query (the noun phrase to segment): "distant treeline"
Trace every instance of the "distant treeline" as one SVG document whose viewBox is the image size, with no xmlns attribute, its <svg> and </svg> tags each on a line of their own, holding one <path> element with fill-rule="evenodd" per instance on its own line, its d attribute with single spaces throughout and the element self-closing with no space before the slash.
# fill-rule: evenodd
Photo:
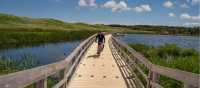
<svg viewBox="0 0 200 88">
<path fill-rule="evenodd" d="M 159 34 L 168 34 L 175 35 L 179 34 L 188 35 L 199 35 L 200 33 L 200 26 L 198 27 L 183 27 L 175 26 L 177 27 L 173 26 L 160 26 L 144 25 L 135 25 L 131 26 L 127 25 L 120 25 L 112 24 L 114 25 L 109 25 L 109 26 L 117 28 L 126 28 L 131 30 L 142 31 L 153 31 Z"/>
</svg>

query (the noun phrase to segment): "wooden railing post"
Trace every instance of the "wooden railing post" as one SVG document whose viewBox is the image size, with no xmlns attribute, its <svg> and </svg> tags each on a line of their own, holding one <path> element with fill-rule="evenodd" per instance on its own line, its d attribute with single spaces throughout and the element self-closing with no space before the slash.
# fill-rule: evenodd
<svg viewBox="0 0 200 88">
<path fill-rule="evenodd" d="M 59 88 L 66 88 L 67 87 L 67 83 L 66 82 Z"/>
<path fill-rule="evenodd" d="M 149 74 L 148 78 L 149 80 L 147 84 L 147 88 L 157 88 L 155 86 L 151 84 L 151 82 L 155 83 L 159 83 L 159 74 L 156 73 L 152 71 L 149 71 Z"/>
<path fill-rule="evenodd" d="M 45 79 L 40 80 L 37 82 L 36 83 L 36 88 L 47 88 L 47 78 L 43 78 Z"/>
<path fill-rule="evenodd" d="M 67 78 L 66 75 L 69 69 L 67 66 L 64 70 L 64 79 L 68 79 Z M 61 87 L 62 88 L 66 88 L 67 86 L 67 80 L 65 82 Z"/>
<path fill-rule="evenodd" d="M 151 88 L 150 82 L 151 80 L 151 71 L 149 69 L 148 77 L 147 88 Z"/>
</svg>

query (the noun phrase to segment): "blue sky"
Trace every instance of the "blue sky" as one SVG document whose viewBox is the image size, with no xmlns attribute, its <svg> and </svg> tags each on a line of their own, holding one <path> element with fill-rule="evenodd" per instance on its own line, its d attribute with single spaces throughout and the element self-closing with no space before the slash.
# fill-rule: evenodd
<svg viewBox="0 0 200 88">
<path fill-rule="evenodd" d="M 176 25 L 180 26 L 187 25 L 200 25 L 200 16 L 199 11 L 200 0 L 1 0 L 0 3 L 0 12 L 3 13 L 14 14 L 14 15 L 31 17 L 40 18 L 53 18 L 61 20 L 68 22 L 82 22 L 94 24 L 98 23 L 109 24 L 126 24 L 130 25 L 141 24 L 146 25 L 144 24 L 153 25 L 172 25 L 172 26 Z"/>
</svg>

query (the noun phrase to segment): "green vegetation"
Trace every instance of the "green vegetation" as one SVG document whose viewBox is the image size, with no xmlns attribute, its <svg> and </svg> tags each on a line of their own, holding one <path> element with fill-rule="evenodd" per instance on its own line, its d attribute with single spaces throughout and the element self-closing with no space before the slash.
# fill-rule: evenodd
<svg viewBox="0 0 200 88">
<path fill-rule="evenodd" d="M 39 64 L 40 66 L 39 61 L 35 60 L 32 55 L 28 54 L 25 54 L 21 56 L 21 59 L 17 60 L 12 58 L 4 57 L 0 57 L 0 75 L 2 75 L 15 72 L 24 70 L 32 68 L 38 66 Z M 50 87 L 50 88 L 54 86 L 57 82 L 58 84 L 59 77 L 50 76 L 49 78 L 48 76 L 47 84 L 48 82 L 48 87 Z M 32 84 L 26 87 L 27 88 L 35 88 L 35 84 L 36 83 Z"/>
<path fill-rule="evenodd" d="M 33 31 L 37 32 L 42 31 L 60 30 L 77 31 L 86 31 L 84 30 L 91 31 L 125 31 L 121 29 L 115 30 L 113 30 L 113 28 L 109 26 L 103 24 L 99 24 L 93 25 L 82 23 L 67 23 L 59 20 L 48 18 L 36 18 L 22 17 L 6 14 L 0 13 L 0 31 Z"/>
<path fill-rule="evenodd" d="M 6 14 L 0 13 L 0 49 L 3 48 L 17 47 L 35 45 L 51 42 L 60 42 L 74 40 L 78 40 L 83 39 L 99 31 L 113 32 L 132 33 L 143 33 L 166 34 L 185 34 L 198 35 L 199 31 L 198 27 L 194 28 L 178 27 L 155 26 L 138 25 L 134 26 L 116 25 L 111 25 L 97 24 L 93 25 L 82 23 L 67 23 L 62 21 L 49 18 L 36 18 L 22 17 Z"/>
<path fill-rule="evenodd" d="M 112 29 L 111 27 L 104 25 L 99 25 L 101 24 L 96 25 L 92 25 L 81 23 L 68 23 L 61 21 L 53 19 L 42 18 L 38 19 L 31 18 L 25 17 L 20 17 L 12 15 L 4 14 L 0 13 L 0 49 L 5 48 L 15 47 L 28 46 L 36 45 L 45 43 L 54 42 L 60 42 L 76 40 L 84 39 L 99 31 L 111 31 L 122 32 L 126 30 L 118 29 Z"/>
<path fill-rule="evenodd" d="M 20 57 L 22 58 L 18 60 L 11 58 L 2 56 L 1 58 L 0 56 L 0 75 L 6 74 L 18 71 L 27 69 L 35 67 L 39 65 L 39 62 L 37 60 L 33 59 L 32 55 L 28 54 L 25 54 Z"/>
<path fill-rule="evenodd" d="M 51 77 L 51 76 L 47 78 L 47 88 L 51 88 L 56 84 L 58 83 L 58 78 L 56 77 Z M 34 83 L 30 85 L 25 87 L 26 88 L 36 88 L 36 83 Z"/>
<path fill-rule="evenodd" d="M 131 44 L 129 45 L 137 51 L 140 52 L 152 62 L 152 63 L 168 67 L 179 69 L 195 73 L 200 73 L 199 68 L 199 63 L 200 59 L 199 57 L 200 55 L 198 51 L 194 49 L 187 48 L 183 48 L 176 46 L 178 45 L 172 44 L 166 44 L 166 45 L 155 48 L 156 47 L 149 46 L 142 44 Z"/>
<path fill-rule="evenodd" d="M 96 28 L 86 24 L 79 23 L 73 24 L 69 23 L 65 23 L 61 21 L 52 19 L 35 19 L 24 17 L 19 17 L 11 15 L 4 14 L 0 14 L 0 48 L 4 48 L 17 47 L 26 46 L 35 45 L 52 42 L 61 42 L 65 41 L 78 40 L 86 38 L 91 35 L 98 31 Z M 101 27 L 96 26 L 99 28 Z"/>
<path fill-rule="evenodd" d="M 194 73 L 200 74 L 199 67 L 200 69 L 199 63 L 200 59 L 199 57 L 200 55 L 198 51 L 194 49 L 187 48 L 183 48 L 176 46 L 178 45 L 172 44 L 167 44 L 159 47 L 155 47 L 142 44 L 130 44 L 131 47 L 137 51 L 141 53 L 146 57 L 153 63 L 159 65 L 168 67 L 182 70 Z M 182 83 L 170 78 L 164 76 L 160 76 L 160 84 L 166 88 L 181 88 L 183 87 Z M 144 68 L 145 73 L 148 74 L 147 71 L 148 70 Z M 141 66 L 142 68 L 144 67 L 142 66 Z"/>
<path fill-rule="evenodd" d="M 177 27 L 173 26 L 175 27 L 171 26 L 154 26 L 150 25 L 152 26 L 148 25 L 135 25 L 131 26 L 125 25 L 110 25 L 111 27 L 118 28 L 124 28 L 128 29 L 132 31 L 145 31 L 147 33 L 163 34 L 176 35 L 192 35 L 199 36 L 200 32 L 200 26 L 194 27 L 179 27 L 175 26 Z M 127 32 L 130 33 L 132 32 Z"/>
<path fill-rule="evenodd" d="M 39 32 L 28 32 L 24 31 L 18 32 L 7 32 L 3 31 L 5 32 L 0 32 L 0 48 L 4 48 L 17 47 L 35 45 L 46 43 L 53 42 L 62 42 L 67 41 L 78 40 L 86 38 L 91 35 L 95 33 L 91 31 L 55 31 Z"/>
</svg>

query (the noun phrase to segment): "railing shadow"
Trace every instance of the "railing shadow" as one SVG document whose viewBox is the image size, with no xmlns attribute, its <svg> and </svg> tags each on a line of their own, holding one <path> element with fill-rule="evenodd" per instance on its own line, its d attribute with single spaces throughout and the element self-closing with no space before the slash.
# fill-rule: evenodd
<svg viewBox="0 0 200 88">
<path fill-rule="evenodd" d="M 89 55 L 88 58 L 99 58 L 100 55 L 99 54 L 95 54 L 93 55 Z"/>
</svg>

